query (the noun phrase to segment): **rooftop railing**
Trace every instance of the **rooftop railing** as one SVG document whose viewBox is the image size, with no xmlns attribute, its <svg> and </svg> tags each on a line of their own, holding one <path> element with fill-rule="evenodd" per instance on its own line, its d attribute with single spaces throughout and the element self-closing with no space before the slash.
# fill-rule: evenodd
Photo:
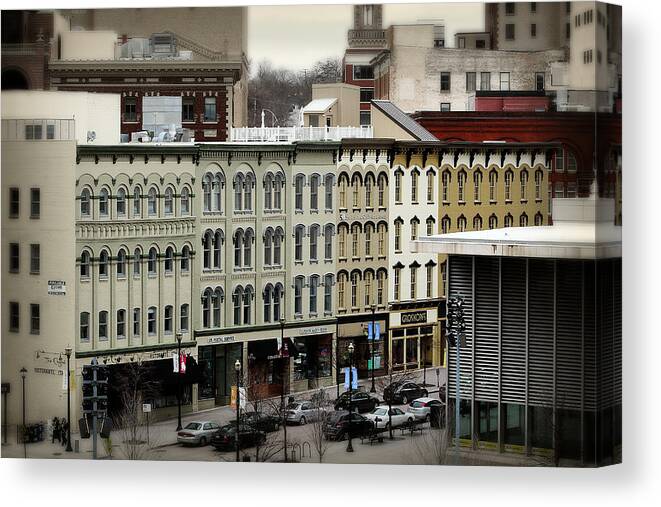
<svg viewBox="0 0 661 507">
<path fill-rule="evenodd" d="M 59 141 L 68 140 L 75 140 L 75 121 L 72 119 L 2 119 L 2 141 L 44 141 L 55 140 Z"/>
<path fill-rule="evenodd" d="M 231 142 L 283 142 L 306 141 L 338 141 L 344 138 L 373 138 L 373 130 L 371 126 L 364 127 L 251 127 L 231 128 Z"/>
</svg>

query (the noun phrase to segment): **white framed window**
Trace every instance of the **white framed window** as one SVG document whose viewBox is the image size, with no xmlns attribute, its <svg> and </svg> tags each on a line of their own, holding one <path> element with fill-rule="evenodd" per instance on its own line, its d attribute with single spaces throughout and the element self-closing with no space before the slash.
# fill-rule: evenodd
<svg viewBox="0 0 661 507">
<path fill-rule="evenodd" d="M 155 335 L 157 331 L 157 311 L 156 307 L 152 306 L 148 308 L 147 317 L 147 325 L 148 335 Z"/>
</svg>

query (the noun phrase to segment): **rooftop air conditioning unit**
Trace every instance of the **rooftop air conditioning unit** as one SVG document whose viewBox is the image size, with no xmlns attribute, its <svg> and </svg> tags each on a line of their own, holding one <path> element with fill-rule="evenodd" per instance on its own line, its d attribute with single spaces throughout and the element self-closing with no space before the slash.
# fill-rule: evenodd
<svg viewBox="0 0 661 507">
<path fill-rule="evenodd" d="M 151 35 L 150 40 L 151 53 L 156 56 L 172 56 L 176 55 L 176 41 L 173 34 L 165 33 L 156 33 Z"/>
</svg>

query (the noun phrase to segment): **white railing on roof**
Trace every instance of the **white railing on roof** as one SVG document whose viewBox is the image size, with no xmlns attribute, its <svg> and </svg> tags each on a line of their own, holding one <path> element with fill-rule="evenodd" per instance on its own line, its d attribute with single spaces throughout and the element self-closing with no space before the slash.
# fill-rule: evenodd
<svg viewBox="0 0 661 507">
<path fill-rule="evenodd" d="M 371 126 L 364 127 L 251 127 L 231 128 L 231 142 L 282 142 L 305 141 L 338 141 L 344 138 L 373 138 L 373 130 Z"/>
</svg>

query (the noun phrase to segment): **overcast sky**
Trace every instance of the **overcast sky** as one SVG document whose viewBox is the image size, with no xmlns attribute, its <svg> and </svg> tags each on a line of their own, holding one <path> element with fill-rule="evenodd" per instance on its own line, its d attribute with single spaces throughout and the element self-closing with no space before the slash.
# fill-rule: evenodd
<svg viewBox="0 0 661 507">
<path fill-rule="evenodd" d="M 311 67 L 317 60 L 332 56 L 341 57 L 347 45 L 347 31 L 351 28 L 353 7 L 349 5 L 293 5 L 291 6 L 250 6 L 248 12 L 248 53 L 253 64 L 267 59 L 277 67 L 286 67 L 300 70 Z M 394 24 L 406 24 L 415 23 L 421 20 L 443 20 L 446 27 L 446 44 L 453 45 L 454 33 L 458 31 L 475 31 L 484 29 L 484 3 L 442 3 L 410 4 L 384 4 L 384 28 Z"/>
</svg>

